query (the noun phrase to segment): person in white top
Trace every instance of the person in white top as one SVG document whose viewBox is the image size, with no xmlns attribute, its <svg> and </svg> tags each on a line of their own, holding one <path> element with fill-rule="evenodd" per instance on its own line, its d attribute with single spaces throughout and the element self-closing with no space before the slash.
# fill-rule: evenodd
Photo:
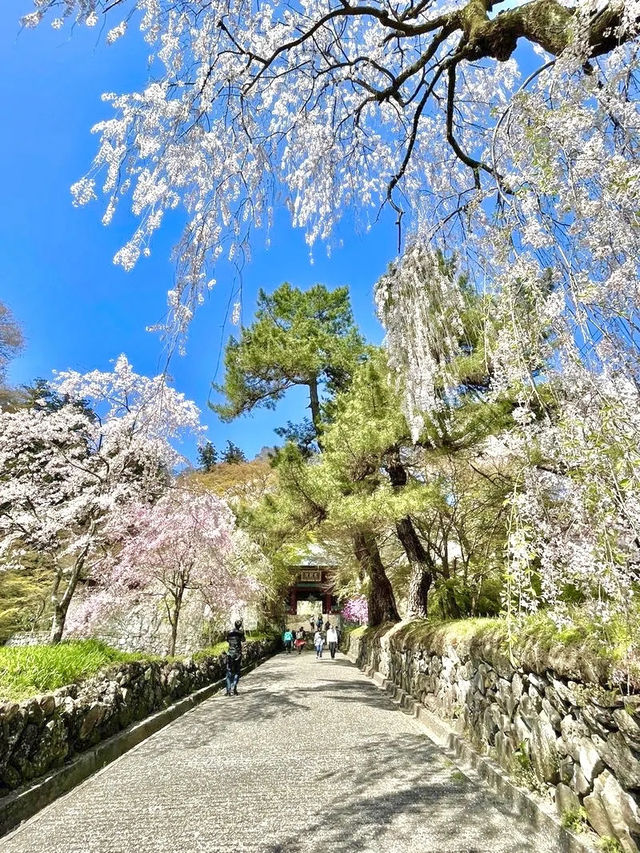
<svg viewBox="0 0 640 853">
<path fill-rule="evenodd" d="M 338 643 L 338 637 L 337 632 L 334 626 L 330 625 L 327 631 L 327 642 L 329 647 L 331 658 L 334 660 Z"/>
</svg>

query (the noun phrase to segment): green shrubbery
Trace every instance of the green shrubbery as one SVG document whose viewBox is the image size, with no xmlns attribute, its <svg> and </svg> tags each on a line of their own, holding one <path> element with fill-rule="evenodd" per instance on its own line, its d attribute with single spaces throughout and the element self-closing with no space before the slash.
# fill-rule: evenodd
<svg viewBox="0 0 640 853">
<path fill-rule="evenodd" d="M 152 656 L 138 653 L 124 653 L 111 648 L 98 640 L 84 640 L 82 641 L 68 641 L 52 646 L 0 647 L 0 700 L 19 700 L 66 685 L 79 682 L 95 674 L 110 664 L 136 660 L 147 660 Z"/>
<path fill-rule="evenodd" d="M 20 631 L 31 631 L 46 623 L 50 607 L 50 597 L 51 577 L 48 571 L 36 565 L 22 570 L 10 570 L 3 567 L 0 571 L 0 643 L 4 642 L 13 634 Z"/>
</svg>

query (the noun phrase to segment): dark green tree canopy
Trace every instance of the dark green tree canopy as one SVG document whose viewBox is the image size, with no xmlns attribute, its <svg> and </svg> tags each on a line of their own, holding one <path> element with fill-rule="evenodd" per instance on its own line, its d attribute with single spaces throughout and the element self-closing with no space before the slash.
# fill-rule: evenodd
<svg viewBox="0 0 640 853">
<path fill-rule="evenodd" d="M 246 456 L 242 449 L 232 441 L 228 440 L 227 445 L 222 454 L 221 458 L 221 462 L 229 464 L 238 464 L 246 461 Z"/>
<path fill-rule="evenodd" d="M 240 339 L 230 338 L 225 354 L 225 379 L 221 386 L 214 386 L 225 398 L 225 402 L 212 407 L 226 422 L 259 406 L 273 408 L 289 388 L 301 385 L 309 388 L 311 416 L 316 432 L 322 420 L 320 390 L 323 386 L 331 394 L 348 382 L 354 368 L 365 352 L 365 343 L 354 324 L 347 287 L 330 290 L 318 283 L 305 292 L 285 282 L 270 295 L 260 289 L 254 323 L 241 331 Z"/>
<path fill-rule="evenodd" d="M 207 441 L 206 443 L 198 447 L 197 453 L 198 457 L 199 466 L 203 471 L 208 472 L 214 467 L 218 460 L 218 453 L 215 447 L 211 441 Z"/>
</svg>

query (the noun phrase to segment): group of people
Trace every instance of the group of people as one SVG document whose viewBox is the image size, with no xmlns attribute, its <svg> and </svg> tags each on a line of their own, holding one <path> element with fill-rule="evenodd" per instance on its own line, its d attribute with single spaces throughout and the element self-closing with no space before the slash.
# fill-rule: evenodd
<svg viewBox="0 0 640 853">
<path fill-rule="evenodd" d="M 316 658 L 321 659 L 326 641 L 332 659 L 334 659 L 339 642 L 339 634 L 337 626 L 332 625 L 327 619 L 323 629 L 322 617 L 319 615 L 315 621 L 312 616 L 310 620 L 311 628 L 311 632 L 314 636 L 313 642 L 316 653 Z M 294 646 L 299 655 L 306 644 L 306 633 L 302 624 L 294 633 L 291 629 L 286 628 L 283 634 L 283 640 L 286 653 L 290 654 Z"/>
<path fill-rule="evenodd" d="M 285 629 L 283 636 L 283 640 L 286 652 L 289 654 L 294 646 L 299 655 L 306 644 L 306 634 L 303 627 L 301 625 L 298 630 L 294 632 L 290 629 Z"/>
<path fill-rule="evenodd" d="M 242 665 L 242 645 L 246 640 L 242 619 L 235 620 L 233 629 L 227 633 L 228 650 L 226 656 L 226 696 L 238 695 L 238 682 L 240 677 Z M 339 633 L 337 625 L 333 625 L 327 620 L 323 627 L 322 618 L 319 614 L 317 620 L 311 619 L 311 629 L 314 634 L 314 645 L 316 652 L 316 658 L 322 658 L 324 646 L 326 641 L 332 659 L 334 659 L 339 642 Z M 301 626 L 294 632 L 287 628 L 282 636 L 287 653 L 291 653 L 293 646 L 299 655 L 306 644 L 306 633 L 304 627 Z"/>
</svg>

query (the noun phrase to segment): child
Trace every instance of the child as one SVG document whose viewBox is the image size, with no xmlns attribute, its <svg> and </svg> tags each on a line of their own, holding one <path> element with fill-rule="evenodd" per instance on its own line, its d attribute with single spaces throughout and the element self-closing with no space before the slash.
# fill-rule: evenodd
<svg viewBox="0 0 640 853">
<path fill-rule="evenodd" d="M 293 635 L 290 629 L 287 628 L 283 634 L 283 638 L 284 644 L 287 654 L 290 654 L 291 652 L 293 640 Z"/>
</svg>

